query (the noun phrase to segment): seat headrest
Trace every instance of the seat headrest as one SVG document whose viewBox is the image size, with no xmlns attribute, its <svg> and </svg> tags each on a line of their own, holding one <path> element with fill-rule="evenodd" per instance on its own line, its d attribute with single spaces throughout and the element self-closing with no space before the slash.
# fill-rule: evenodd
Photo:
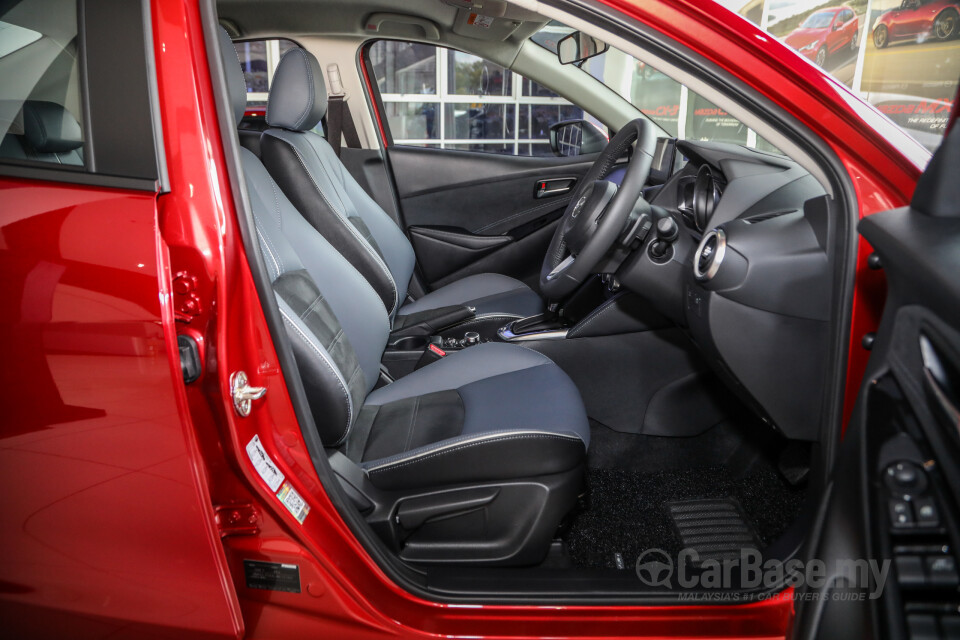
<svg viewBox="0 0 960 640">
<path fill-rule="evenodd" d="M 312 129 L 324 116 L 327 105 L 327 96 L 321 68 L 316 58 L 304 49 L 298 47 L 290 50 L 284 54 L 276 70 L 270 87 L 266 117 L 267 122 L 270 126 L 299 131 Z"/>
<path fill-rule="evenodd" d="M 242 119 L 246 108 L 247 100 L 246 84 L 242 67 L 235 47 L 226 30 L 219 26 L 219 42 L 230 101 L 237 124 Z"/>
<path fill-rule="evenodd" d="M 24 135 L 29 143 L 39 153 L 60 153 L 70 151 L 81 147 L 83 143 L 83 137 L 81 128 L 74 116 L 61 105 L 46 101 L 28 100 L 23 103 L 22 111 Z"/>
</svg>

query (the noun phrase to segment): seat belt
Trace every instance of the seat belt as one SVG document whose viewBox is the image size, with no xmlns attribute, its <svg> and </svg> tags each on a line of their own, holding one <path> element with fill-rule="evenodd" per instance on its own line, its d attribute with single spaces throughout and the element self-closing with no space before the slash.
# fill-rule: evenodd
<svg viewBox="0 0 960 640">
<path fill-rule="evenodd" d="M 327 128 L 327 141 L 332 147 L 337 157 L 341 156 L 342 141 L 345 140 L 348 148 L 361 148 L 359 136 L 344 93 L 339 71 L 337 64 L 331 64 L 326 67 L 330 85 L 330 90 L 328 97 L 326 120 Z"/>
</svg>

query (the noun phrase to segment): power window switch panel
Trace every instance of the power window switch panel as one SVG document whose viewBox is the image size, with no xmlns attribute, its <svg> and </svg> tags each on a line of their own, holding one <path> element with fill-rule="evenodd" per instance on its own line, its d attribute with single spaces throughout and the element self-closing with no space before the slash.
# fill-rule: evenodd
<svg viewBox="0 0 960 640">
<path fill-rule="evenodd" d="M 940 618 L 940 626 L 942 634 L 942 637 L 948 640 L 960 640 L 960 615 L 948 615 Z"/>
<path fill-rule="evenodd" d="M 904 500 L 894 499 L 889 501 L 889 514 L 892 527 L 896 529 L 913 527 L 915 523 L 913 512 L 910 503 Z"/>
<path fill-rule="evenodd" d="M 936 617 L 932 615 L 908 615 L 907 619 L 908 637 L 912 640 L 939 640 L 941 637 L 938 628 Z"/>
<path fill-rule="evenodd" d="M 898 584 L 905 588 L 926 586 L 927 580 L 924 570 L 923 562 L 920 556 L 898 556 L 895 560 Z"/>
<path fill-rule="evenodd" d="M 954 588 L 960 585 L 960 577 L 957 570 L 956 562 L 953 556 L 942 555 L 944 556 L 929 556 L 925 558 L 926 571 L 929 578 L 929 582 L 931 586 L 939 587 Z"/>
<path fill-rule="evenodd" d="M 938 526 L 940 523 L 938 510 L 935 499 L 928 497 L 926 498 L 919 498 L 914 501 L 914 509 L 917 523 L 921 526 Z"/>
</svg>

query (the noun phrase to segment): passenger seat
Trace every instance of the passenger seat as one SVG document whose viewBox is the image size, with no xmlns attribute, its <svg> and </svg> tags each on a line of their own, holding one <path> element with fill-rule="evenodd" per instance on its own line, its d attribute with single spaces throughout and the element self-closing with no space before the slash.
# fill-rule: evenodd
<svg viewBox="0 0 960 640">
<path fill-rule="evenodd" d="M 360 273 L 296 210 L 252 151 L 240 147 L 241 160 L 260 247 L 321 440 L 328 449 L 331 464 L 366 519 L 401 557 L 411 561 L 521 565 L 542 561 L 558 525 L 582 489 L 584 461 L 590 435 L 584 405 L 572 380 L 546 356 L 518 345 L 491 343 L 469 347 L 428 365 L 395 382 L 375 390 L 391 323 L 380 296 Z M 235 119 L 242 118 L 246 102 L 244 78 L 230 37 L 221 29 L 220 40 Z"/>
<path fill-rule="evenodd" d="M 523 282 L 504 275 L 488 273 L 468 276 L 431 292 L 414 301 L 407 301 L 408 287 L 414 268 L 415 257 L 411 243 L 397 224 L 356 182 L 324 138 L 312 131 L 325 115 L 327 95 L 320 65 L 314 56 L 302 48 L 295 48 L 284 54 L 271 82 L 266 115 L 268 126 L 261 138 L 261 159 L 291 201 L 315 228 L 360 271 L 382 299 L 390 317 L 408 316 L 446 307 L 460 305 L 473 307 L 477 314 L 497 314 L 515 317 L 525 317 L 543 313 L 543 300 Z"/>
</svg>

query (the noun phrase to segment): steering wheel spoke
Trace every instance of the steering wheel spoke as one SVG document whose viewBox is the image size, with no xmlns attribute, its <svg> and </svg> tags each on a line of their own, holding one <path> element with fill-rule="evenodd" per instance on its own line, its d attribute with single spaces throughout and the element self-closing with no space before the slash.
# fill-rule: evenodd
<svg viewBox="0 0 960 640">
<path fill-rule="evenodd" d="M 559 224 L 552 240 L 542 267 L 540 280 L 541 290 L 548 300 L 561 301 L 573 291 L 602 264 L 618 239 L 637 201 L 648 178 L 656 142 L 656 135 L 653 123 L 641 118 L 628 123 L 614 136 L 581 182 L 582 187 L 572 200 Z M 636 145 L 620 185 L 605 179 L 631 144 Z M 567 250 L 567 257 L 560 261 L 565 246 Z"/>
</svg>

